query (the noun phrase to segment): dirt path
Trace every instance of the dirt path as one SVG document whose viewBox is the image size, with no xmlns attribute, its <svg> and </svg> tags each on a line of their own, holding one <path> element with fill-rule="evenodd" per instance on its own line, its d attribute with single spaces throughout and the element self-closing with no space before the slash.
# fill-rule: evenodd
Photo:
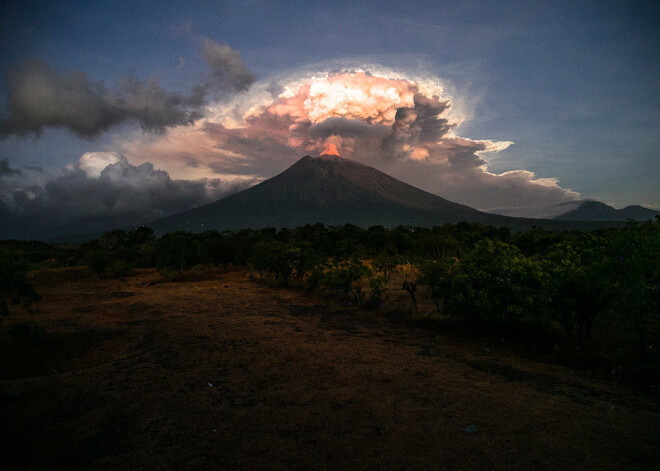
<svg viewBox="0 0 660 471">
<path fill-rule="evenodd" d="M 565 369 L 523 360 L 494 345 L 460 342 L 426 331 L 393 325 L 374 316 L 320 305 L 302 293 L 272 289 L 249 282 L 243 272 L 204 275 L 202 280 L 153 284 L 159 276 L 147 270 L 123 282 L 115 280 L 95 281 L 82 270 L 39 273 L 34 280 L 43 298 L 38 318 L 50 333 L 41 364 L 38 353 L 32 355 L 34 365 L 19 370 L 21 358 L 5 357 L 0 390 L 0 462 L 3 469 L 494 469 L 656 469 L 660 458 L 660 413 L 653 399 L 636 397 L 621 387 L 584 378 Z M 18 379 L 32 368 L 37 375 Z M 476 426 L 476 433 L 464 433 L 468 426 Z"/>
</svg>

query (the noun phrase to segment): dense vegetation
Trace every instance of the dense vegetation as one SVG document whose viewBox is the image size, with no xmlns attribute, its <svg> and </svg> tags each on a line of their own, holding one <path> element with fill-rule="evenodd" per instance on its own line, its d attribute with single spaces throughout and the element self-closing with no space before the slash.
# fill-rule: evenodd
<svg viewBox="0 0 660 471">
<path fill-rule="evenodd" d="M 0 309 L 6 314 L 8 302 L 17 301 L 27 306 L 37 297 L 24 276 L 28 268 L 87 264 L 99 277 L 125 277 L 135 268 L 157 267 L 166 280 L 206 263 L 224 269 L 233 266 L 251 266 L 258 278 L 278 286 L 312 289 L 355 304 L 387 311 L 392 291 L 407 292 L 409 314 L 417 310 L 419 295 L 431 300 L 435 319 L 458 319 L 482 331 L 553 334 L 561 333 L 568 345 L 599 345 L 602 360 L 616 375 L 657 376 L 660 287 L 660 218 L 654 222 L 630 223 L 623 229 L 611 229 L 592 232 L 552 232 L 537 228 L 516 234 L 507 229 L 466 223 L 431 228 L 397 227 L 389 230 L 379 225 L 365 229 L 350 225 L 329 228 L 319 224 L 290 229 L 272 229 L 193 233 L 178 231 L 156 238 L 150 228 L 142 227 L 128 232 L 117 230 L 105 233 L 101 238 L 78 246 L 57 246 L 43 243 L 11 241 L 0 243 Z"/>
</svg>

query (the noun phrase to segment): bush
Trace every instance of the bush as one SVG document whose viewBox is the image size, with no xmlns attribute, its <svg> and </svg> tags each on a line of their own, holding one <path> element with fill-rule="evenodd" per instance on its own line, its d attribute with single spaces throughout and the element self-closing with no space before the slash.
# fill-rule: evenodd
<svg viewBox="0 0 660 471">
<path fill-rule="evenodd" d="M 435 303 L 437 312 L 441 312 L 441 301 L 444 301 L 451 291 L 452 275 L 456 264 L 454 259 L 445 258 L 436 260 L 424 260 L 419 264 L 420 276 L 418 280 L 421 284 L 427 287 L 431 297 Z"/>
<path fill-rule="evenodd" d="M 352 293 L 358 305 L 362 304 L 362 294 L 364 289 L 363 282 L 363 278 L 372 276 L 372 272 L 370 268 L 366 266 L 358 259 L 353 259 L 348 262 L 342 262 L 331 267 L 325 274 L 321 283 L 323 287 L 331 291 L 340 293 L 347 297 Z"/>
<path fill-rule="evenodd" d="M 176 231 L 164 235 L 156 242 L 156 264 L 159 269 L 166 268 L 170 268 L 179 272 L 189 268 L 198 263 L 199 259 L 199 254 L 198 239 L 196 235 L 185 231 Z"/>
<path fill-rule="evenodd" d="M 122 279 L 132 273 L 132 269 L 131 265 L 127 262 L 122 260 L 118 260 L 111 263 L 107 270 L 106 274 L 113 277 L 117 277 Z"/>
<path fill-rule="evenodd" d="M 34 288 L 28 281 L 26 276 L 28 267 L 24 261 L 21 253 L 10 249 L 0 248 L 0 320 L 9 314 L 8 304 L 21 304 L 22 309 L 29 310 L 32 302 L 39 299 L 39 297 Z"/>
<path fill-rule="evenodd" d="M 386 282 L 385 277 L 381 275 L 377 275 L 369 278 L 369 287 L 370 291 L 369 296 L 369 305 L 374 308 L 380 308 L 384 303 L 384 295 L 386 291 Z"/>
<path fill-rule="evenodd" d="M 544 288 L 545 276 L 541 265 L 536 259 L 525 257 L 516 247 L 497 240 L 484 239 L 476 244 L 474 250 L 460 261 L 451 279 L 451 288 L 446 307 L 448 313 L 461 315 L 467 318 L 512 325 L 523 323 L 541 324 L 548 321 L 543 317 L 544 303 L 548 300 Z"/>
</svg>

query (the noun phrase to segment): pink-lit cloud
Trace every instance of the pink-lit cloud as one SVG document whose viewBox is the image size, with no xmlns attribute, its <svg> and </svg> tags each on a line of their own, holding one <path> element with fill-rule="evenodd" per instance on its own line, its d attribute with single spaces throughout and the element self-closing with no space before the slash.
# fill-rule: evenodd
<svg viewBox="0 0 660 471">
<path fill-rule="evenodd" d="M 560 187 L 556 179 L 536 177 L 531 171 L 519 170 L 498 174 L 488 171 L 488 154 L 505 150 L 512 142 L 460 137 L 457 133 L 461 122 L 453 111 L 451 97 L 443 96 L 440 87 L 433 88 L 413 79 L 356 71 L 316 74 L 273 87 L 273 82 L 256 84 L 238 101 L 210 106 L 206 119 L 192 126 L 172 128 L 166 136 L 139 136 L 121 143 L 120 150 L 134 161 L 158 163 L 178 178 L 204 177 L 212 173 L 224 178 L 245 177 L 260 179 L 271 177 L 305 154 L 332 153 L 373 166 L 407 182 L 446 198 L 482 209 L 496 209 L 501 213 L 524 214 L 525 208 L 549 206 L 579 198 L 578 194 Z"/>
</svg>

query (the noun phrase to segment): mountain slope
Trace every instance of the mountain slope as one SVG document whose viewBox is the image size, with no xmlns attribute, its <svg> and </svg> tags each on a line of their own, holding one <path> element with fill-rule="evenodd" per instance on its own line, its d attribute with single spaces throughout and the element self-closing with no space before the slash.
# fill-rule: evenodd
<svg viewBox="0 0 660 471">
<path fill-rule="evenodd" d="M 330 226 L 351 223 L 364 226 L 377 224 L 388 225 L 411 224 L 426 225 L 430 219 L 433 224 L 490 218 L 487 214 L 418 189 L 365 165 L 335 156 L 323 155 L 316 158 L 305 156 L 282 173 L 251 188 L 204 206 L 156 221 L 149 225 L 160 233 L 179 229 L 192 231 L 236 229 L 247 227 L 293 227 L 304 224 L 320 222 Z"/>
<path fill-rule="evenodd" d="M 323 155 L 319 157 L 305 156 L 282 173 L 255 186 L 210 204 L 161 219 L 149 224 L 158 234 L 179 230 L 198 232 L 206 230 L 234 230 L 243 228 L 294 227 L 317 222 L 329 225 L 355 224 L 361 226 L 381 225 L 391 227 L 400 225 L 429 226 L 466 221 L 522 229 L 538 226 L 553 229 L 591 229 L 603 227 L 602 223 L 585 224 L 572 222 L 517 218 L 490 214 L 453 202 L 411 186 L 371 167 L 340 157 Z"/>
<path fill-rule="evenodd" d="M 576 221 L 624 221 L 628 219 L 645 220 L 653 219 L 656 214 L 660 214 L 660 211 L 648 209 L 635 205 L 629 206 L 619 210 L 600 202 L 594 201 L 586 201 L 577 208 L 573 210 L 556 217 L 555 220 Z"/>
</svg>

